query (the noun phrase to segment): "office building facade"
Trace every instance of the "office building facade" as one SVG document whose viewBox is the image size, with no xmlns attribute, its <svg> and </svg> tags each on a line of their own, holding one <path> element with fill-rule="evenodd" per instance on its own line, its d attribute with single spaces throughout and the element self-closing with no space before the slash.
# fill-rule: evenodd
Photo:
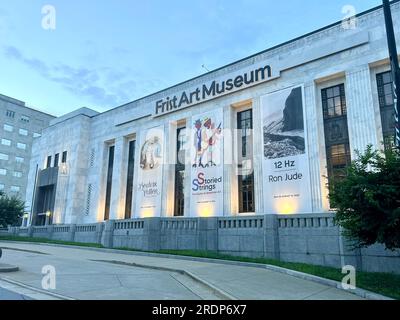
<svg viewBox="0 0 400 320">
<path fill-rule="evenodd" d="M 83 108 L 54 120 L 33 145 L 27 196 L 31 213 L 29 223 L 35 225 L 89 223 L 111 220 L 155 217 L 199 217 L 326 213 L 330 212 L 327 185 L 330 178 L 339 176 L 356 155 L 356 150 L 364 151 L 368 144 L 377 149 L 389 148 L 394 136 L 393 91 L 384 21 L 383 10 L 379 7 L 360 14 L 354 21 L 337 23 L 154 94 L 103 113 Z M 392 3 L 396 35 L 400 34 L 400 3 Z"/>
<path fill-rule="evenodd" d="M 33 141 L 41 136 L 42 130 L 48 126 L 50 121 L 56 117 L 45 113 L 26 107 L 25 103 L 20 101 L 0 94 L 0 191 L 10 195 L 15 195 L 25 200 L 31 153 Z"/>
</svg>

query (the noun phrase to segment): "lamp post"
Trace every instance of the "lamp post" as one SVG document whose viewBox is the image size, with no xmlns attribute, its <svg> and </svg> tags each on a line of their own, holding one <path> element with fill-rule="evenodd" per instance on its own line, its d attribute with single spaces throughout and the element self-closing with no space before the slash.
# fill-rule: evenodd
<svg viewBox="0 0 400 320">
<path fill-rule="evenodd" d="M 389 0 L 383 0 L 383 7 L 384 11 L 386 28 L 388 43 L 389 53 L 391 65 L 393 82 L 394 90 L 394 97 L 395 119 L 395 146 L 400 149 L 400 121 L 399 117 L 400 113 L 400 102 L 398 98 L 400 93 L 400 71 L 397 51 L 396 42 L 391 11 L 390 2 Z"/>
<path fill-rule="evenodd" d="M 48 210 L 45 215 L 46 215 L 46 218 L 45 225 L 49 225 L 51 224 L 50 221 L 52 214 L 53 213 L 49 210 Z"/>
</svg>

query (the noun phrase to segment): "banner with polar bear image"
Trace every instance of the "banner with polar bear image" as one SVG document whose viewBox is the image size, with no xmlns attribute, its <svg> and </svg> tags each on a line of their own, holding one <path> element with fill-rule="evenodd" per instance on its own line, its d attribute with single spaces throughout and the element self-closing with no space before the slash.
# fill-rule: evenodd
<svg viewBox="0 0 400 320">
<path fill-rule="evenodd" d="M 153 217 L 161 217 L 161 200 L 162 182 L 164 159 L 164 126 L 159 126 L 145 131 L 141 134 L 140 155 L 136 193 L 136 217 L 142 218 Z"/>
<path fill-rule="evenodd" d="M 191 204 L 190 208 L 191 216 L 200 216 L 204 217 L 221 216 L 223 215 L 223 140 L 223 111 L 220 109 L 192 117 L 191 130 L 188 131 L 190 135 L 189 139 L 191 160 Z"/>
<path fill-rule="evenodd" d="M 307 213 L 312 213 L 311 197 L 310 192 L 310 179 L 307 144 L 306 126 L 304 110 L 303 87 L 300 86 L 279 91 L 261 97 L 263 150 L 263 162 L 264 210 L 268 213 L 286 214 Z"/>
</svg>

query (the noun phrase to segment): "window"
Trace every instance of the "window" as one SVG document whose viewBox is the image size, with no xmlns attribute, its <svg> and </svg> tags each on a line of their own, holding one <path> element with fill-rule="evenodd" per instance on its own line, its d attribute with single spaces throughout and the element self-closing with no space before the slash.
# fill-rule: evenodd
<svg viewBox="0 0 400 320">
<path fill-rule="evenodd" d="M 111 197 L 112 185 L 113 170 L 114 160 L 114 154 L 115 148 L 114 146 L 110 146 L 108 152 L 109 156 L 108 157 L 108 170 L 107 174 L 106 193 L 105 210 L 104 217 L 104 221 L 109 220 L 110 212 Z"/>
<path fill-rule="evenodd" d="M 329 156 L 330 156 L 332 166 L 336 168 L 343 168 L 346 166 L 347 162 L 347 155 L 349 152 L 346 145 L 344 144 L 340 144 L 342 145 L 335 145 L 329 148 L 330 152 Z"/>
<path fill-rule="evenodd" d="M 62 163 L 66 163 L 67 161 L 67 151 L 64 151 L 62 154 Z"/>
<path fill-rule="evenodd" d="M 34 132 L 33 134 L 33 138 L 37 138 L 41 137 L 41 134 L 39 133 Z"/>
<path fill-rule="evenodd" d="M 340 145 L 335 145 L 328 148 L 328 155 L 329 163 L 330 175 L 336 178 L 340 178 L 340 177 L 344 176 L 346 167 L 350 164 L 350 154 L 349 145 L 347 144 L 342 144 Z"/>
<path fill-rule="evenodd" d="M 1 144 L 7 146 L 11 146 L 11 141 L 7 139 L 2 139 L 1 142 Z"/>
<path fill-rule="evenodd" d="M 237 113 L 238 143 L 239 141 L 238 152 L 238 170 L 239 168 L 238 181 L 239 207 L 239 213 L 248 213 L 255 212 L 254 203 L 254 174 L 252 166 L 253 162 L 253 154 L 252 150 L 253 140 L 252 132 L 253 126 L 252 109 Z"/>
<path fill-rule="evenodd" d="M 329 180 L 342 177 L 345 173 L 346 167 L 351 163 L 351 158 L 347 120 L 347 112 L 345 91 L 344 84 L 341 84 L 334 87 L 328 88 L 321 91 L 324 119 L 325 139 L 327 159 L 328 178 Z"/>
<path fill-rule="evenodd" d="M 19 134 L 23 136 L 27 136 L 28 134 L 28 130 L 24 129 L 19 129 Z"/>
<path fill-rule="evenodd" d="M 125 219 L 130 219 L 132 216 L 132 210 L 133 188 L 134 171 L 135 159 L 135 149 L 136 141 L 129 141 L 128 162 L 127 183 L 126 190 L 125 214 Z"/>
<path fill-rule="evenodd" d="M 2 192 L 5 188 L 5 185 L 4 184 L 0 184 L 0 189 Z"/>
<path fill-rule="evenodd" d="M 383 73 L 377 75 L 377 81 L 379 101 L 382 126 L 384 141 L 385 148 L 389 148 L 394 146 L 395 126 L 394 96 L 393 79 L 391 71 Z"/>
<path fill-rule="evenodd" d="M 16 171 L 14 171 L 13 174 L 13 176 L 17 178 L 21 178 L 22 176 L 22 172 Z"/>
<path fill-rule="evenodd" d="M 30 118 L 28 116 L 24 115 L 22 115 L 20 119 L 21 121 L 25 123 L 29 123 L 30 122 Z"/>
<path fill-rule="evenodd" d="M 18 148 L 22 150 L 26 150 L 26 144 L 22 143 L 17 143 L 17 148 Z"/>
<path fill-rule="evenodd" d="M 20 187 L 18 186 L 11 186 L 10 191 L 13 192 L 20 192 Z"/>
<path fill-rule="evenodd" d="M 9 156 L 6 154 L 0 153 L 0 160 L 7 160 L 5 161 L 9 160 Z"/>
<path fill-rule="evenodd" d="M 59 153 L 57 153 L 56 155 L 55 153 L 54 162 L 54 166 L 55 168 L 58 167 L 59 161 Z"/>
<path fill-rule="evenodd" d="M 3 129 L 4 127 L 4 131 L 11 132 L 13 132 L 13 126 L 12 125 L 4 124 Z"/>
<path fill-rule="evenodd" d="M 10 118 L 14 118 L 15 116 L 15 112 L 10 110 L 7 110 L 6 112 L 6 116 Z"/>
<path fill-rule="evenodd" d="M 176 152 L 177 160 L 175 166 L 175 195 L 174 216 L 184 216 L 184 200 L 185 188 L 184 190 L 185 182 L 185 166 L 186 144 L 186 128 L 184 127 L 177 130 L 177 143 L 176 147 L 177 153 Z"/>
<path fill-rule="evenodd" d="M 47 157 L 46 165 L 46 169 L 50 168 L 51 166 L 51 161 L 52 157 L 50 156 Z"/>
<path fill-rule="evenodd" d="M 322 90 L 323 111 L 325 119 L 339 116 L 343 116 L 347 114 L 347 109 L 345 95 L 345 91 L 344 84 L 336 86 Z"/>
<path fill-rule="evenodd" d="M 5 169 L 0 169 L 0 175 L 4 176 L 7 175 L 7 170 Z"/>
<path fill-rule="evenodd" d="M 15 157 L 15 160 L 17 164 L 21 164 L 24 163 L 24 158 L 20 157 Z"/>
</svg>

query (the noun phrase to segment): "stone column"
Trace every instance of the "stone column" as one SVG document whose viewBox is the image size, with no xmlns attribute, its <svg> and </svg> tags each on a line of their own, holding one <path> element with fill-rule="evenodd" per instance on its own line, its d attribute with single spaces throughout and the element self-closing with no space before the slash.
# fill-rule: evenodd
<svg viewBox="0 0 400 320">
<path fill-rule="evenodd" d="M 52 239 L 53 237 L 54 229 L 54 225 L 48 225 L 47 228 L 47 237 L 48 239 Z"/>
<path fill-rule="evenodd" d="M 162 186 L 162 194 L 161 217 L 172 217 L 174 209 L 174 198 L 175 168 L 176 150 L 177 128 L 177 124 L 169 122 L 165 124 L 164 133 L 164 149 L 165 147 L 164 154 L 163 177 Z"/>
<path fill-rule="evenodd" d="M 267 258 L 279 260 L 280 259 L 279 236 L 279 229 L 278 231 L 279 225 L 278 216 L 273 214 L 269 215 L 265 215 L 264 218 L 264 256 Z"/>
<path fill-rule="evenodd" d="M 69 241 L 74 242 L 75 238 L 76 226 L 76 224 L 72 224 L 71 226 L 70 224 L 68 235 Z"/>
<path fill-rule="evenodd" d="M 356 158 L 355 150 L 364 151 L 368 144 L 372 144 L 375 149 L 379 149 L 380 145 L 378 139 L 377 129 L 375 116 L 375 112 L 371 82 L 371 77 L 369 65 L 366 64 L 352 69 L 346 72 L 346 86 L 347 116 L 352 160 Z"/>
<path fill-rule="evenodd" d="M 264 214 L 264 205 L 263 182 L 263 175 L 262 166 L 264 151 L 263 131 L 261 119 L 261 105 L 260 98 L 253 99 L 253 151 L 254 149 L 253 156 L 254 180 L 254 191 L 255 209 L 257 214 Z"/>
<path fill-rule="evenodd" d="M 114 220 L 109 220 L 104 222 L 104 230 L 102 234 L 101 243 L 104 247 L 108 248 L 112 248 L 113 246 L 113 234 L 114 230 L 115 222 Z"/>
<path fill-rule="evenodd" d="M 192 217 L 193 212 L 190 212 L 191 208 L 190 204 L 191 200 L 192 177 L 191 176 L 192 161 L 191 157 L 193 140 L 192 133 L 193 135 L 192 124 L 192 118 L 187 116 L 186 121 L 186 126 L 187 142 L 186 146 L 185 167 L 185 177 L 184 186 L 185 190 L 184 199 L 184 209 L 185 217 Z"/>
<path fill-rule="evenodd" d="M 11 236 L 15 236 L 19 234 L 16 234 L 16 227 L 14 227 L 8 226 L 8 234 Z"/>
<path fill-rule="evenodd" d="M 111 201 L 110 212 L 110 219 L 116 219 L 114 220 L 124 219 L 125 214 L 124 210 L 125 208 L 124 204 L 125 198 L 126 185 L 127 171 L 127 145 L 125 137 L 120 137 L 115 140 L 114 159 L 113 173 L 112 184 Z"/>
<path fill-rule="evenodd" d="M 218 251 L 218 217 L 214 217 L 210 218 L 197 218 L 197 250 L 208 251 Z"/>
<path fill-rule="evenodd" d="M 33 233 L 34 229 L 33 226 L 29 226 L 28 229 L 28 237 L 33 237 Z"/>
<path fill-rule="evenodd" d="M 101 244 L 102 240 L 102 236 L 104 228 L 104 224 L 102 223 L 97 223 L 96 228 L 96 243 Z"/>
<path fill-rule="evenodd" d="M 326 188 L 325 185 L 326 181 L 321 179 L 323 175 L 320 164 L 323 157 L 320 154 L 320 146 L 325 146 L 324 134 L 319 135 L 319 124 L 323 126 L 323 120 L 322 111 L 317 109 L 319 105 L 316 102 L 316 93 L 317 89 L 314 80 L 305 84 L 304 91 L 305 100 L 306 124 L 307 141 L 310 177 L 310 187 L 312 203 L 312 213 L 317 213 L 329 210 L 328 203 L 322 199 L 323 195 L 322 191 Z"/>
<path fill-rule="evenodd" d="M 234 187 L 235 178 L 233 178 L 236 172 L 235 172 L 233 164 L 233 144 L 232 119 L 233 113 L 232 108 L 229 104 L 223 108 L 224 133 L 223 148 L 223 174 L 224 178 L 223 203 L 223 214 L 229 216 L 236 211 L 232 202 L 232 191 Z M 222 214 L 218 213 L 220 216 Z"/>
<path fill-rule="evenodd" d="M 346 238 L 341 234 L 340 233 L 339 238 L 342 252 L 340 252 L 341 256 L 341 261 L 342 267 L 348 265 L 353 266 L 355 269 L 360 271 L 363 270 L 362 261 L 361 249 L 355 247 L 356 244 L 352 241 Z M 343 233 L 343 229 L 338 232 Z"/>
<path fill-rule="evenodd" d="M 153 218 L 147 218 L 145 221 L 144 227 L 145 231 L 144 231 L 146 236 L 147 236 L 146 242 L 148 242 L 144 244 L 144 250 L 154 251 L 159 250 L 160 250 L 161 246 L 160 244 L 161 238 L 161 218 L 157 217 Z"/>
<path fill-rule="evenodd" d="M 98 157 L 100 161 L 98 165 L 98 169 L 97 169 L 99 173 L 97 175 L 98 183 L 94 184 L 93 195 L 95 200 L 97 194 L 98 199 L 93 210 L 96 214 L 96 221 L 104 221 L 105 204 L 106 192 L 106 188 L 108 165 L 108 151 L 109 145 L 103 142 L 98 149 Z M 95 179 L 91 181 L 96 181 Z"/>
</svg>

